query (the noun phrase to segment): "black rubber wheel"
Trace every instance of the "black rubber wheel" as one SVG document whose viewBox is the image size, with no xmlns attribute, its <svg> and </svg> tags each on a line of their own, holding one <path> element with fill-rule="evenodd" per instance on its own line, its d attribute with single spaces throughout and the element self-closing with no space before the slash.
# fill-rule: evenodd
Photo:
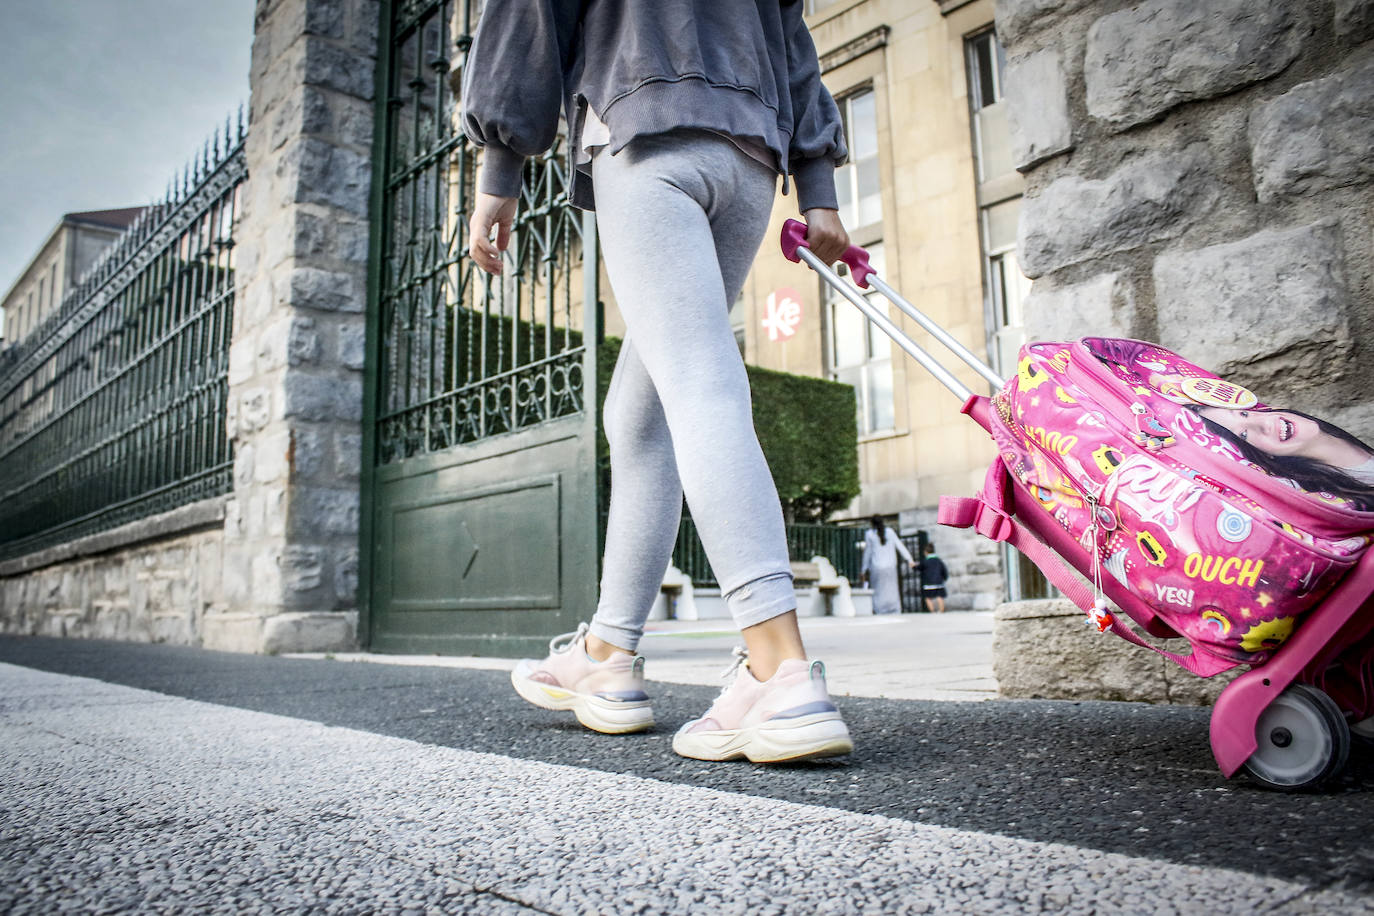
<svg viewBox="0 0 1374 916">
<path fill-rule="evenodd" d="M 1307 685 L 1293 684 L 1280 694 L 1261 714 L 1256 727 L 1257 749 L 1247 761 L 1244 768 L 1253 777 L 1268 787 L 1284 791 L 1298 791 L 1315 788 L 1341 771 L 1347 762 L 1351 743 L 1350 729 L 1339 707 L 1326 693 Z"/>
</svg>

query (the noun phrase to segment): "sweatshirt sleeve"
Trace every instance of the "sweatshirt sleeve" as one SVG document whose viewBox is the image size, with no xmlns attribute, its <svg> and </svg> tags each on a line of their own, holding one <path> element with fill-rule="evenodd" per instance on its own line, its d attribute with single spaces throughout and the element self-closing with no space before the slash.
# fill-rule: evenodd
<svg viewBox="0 0 1374 916">
<path fill-rule="evenodd" d="M 795 179 L 799 208 L 802 212 L 814 208 L 836 209 L 838 205 L 833 172 L 847 157 L 841 118 L 837 105 L 821 81 L 819 62 L 814 44 L 803 18 L 804 3 L 796 2 L 784 7 L 789 73 L 789 87 L 794 121 L 788 167 Z"/>
<path fill-rule="evenodd" d="M 467 138 L 484 150 L 478 190 L 504 197 L 518 197 L 524 159 L 544 152 L 554 141 L 564 94 L 563 78 L 579 16 L 579 0 L 487 0 L 464 65 L 461 122 Z"/>
</svg>

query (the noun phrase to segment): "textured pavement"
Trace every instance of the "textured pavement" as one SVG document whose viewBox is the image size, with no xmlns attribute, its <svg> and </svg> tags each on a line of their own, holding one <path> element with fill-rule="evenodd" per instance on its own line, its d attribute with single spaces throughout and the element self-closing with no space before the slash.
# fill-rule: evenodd
<svg viewBox="0 0 1374 916">
<path fill-rule="evenodd" d="M 799 621 L 810 655 L 827 662 L 829 687 L 837 695 L 905 699 L 972 700 L 996 698 L 998 688 L 993 674 L 991 646 L 993 615 L 990 611 L 962 613 L 867 616 L 855 618 L 803 618 Z M 732 647 L 743 642 L 729 620 L 659 621 L 649 623 L 638 651 L 648 659 L 647 676 L 659 682 L 720 686 L 722 671 L 729 667 Z M 517 660 L 492 658 L 379 655 L 365 653 L 311 654 L 290 657 L 407 665 L 431 665 L 510 671 Z"/>
<path fill-rule="evenodd" d="M 601 737 L 513 697 L 504 671 L 243 656 L 173 647 L 2 637 L 0 702 L 0 910 L 19 912 L 203 912 L 1202 913 L 1364 913 L 1374 905 L 1374 759 L 1360 752 L 1342 780 L 1325 793 L 1289 796 L 1219 777 L 1206 750 L 1206 710 L 1109 703 L 839 699 L 859 746 L 849 759 L 789 767 L 705 763 L 677 758 L 668 747 L 672 729 L 710 703 L 714 687 L 656 684 L 657 731 L 641 736 Z"/>
</svg>

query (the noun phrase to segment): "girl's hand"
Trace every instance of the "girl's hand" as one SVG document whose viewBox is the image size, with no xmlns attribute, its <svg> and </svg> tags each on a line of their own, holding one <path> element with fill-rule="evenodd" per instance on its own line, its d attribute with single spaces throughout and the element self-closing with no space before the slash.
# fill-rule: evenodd
<svg viewBox="0 0 1374 916">
<path fill-rule="evenodd" d="M 849 246 L 849 238 L 837 211 L 832 209 L 814 208 L 804 212 L 803 217 L 807 226 L 806 239 L 808 246 L 815 255 L 827 264 L 832 264 L 841 258 Z"/>
<path fill-rule="evenodd" d="M 500 253 L 506 250 L 509 244 L 511 228 L 516 211 L 517 199 L 478 192 L 469 222 L 470 256 L 476 265 L 490 274 L 499 275 L 502 269 Z M 496 230 L 495 240 L 490 239 L 493 226 Z"/>
</svg>

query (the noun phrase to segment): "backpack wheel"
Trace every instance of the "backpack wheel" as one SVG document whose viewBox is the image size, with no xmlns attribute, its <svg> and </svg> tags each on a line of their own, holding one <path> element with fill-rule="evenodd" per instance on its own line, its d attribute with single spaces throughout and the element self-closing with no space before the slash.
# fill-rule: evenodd
<svg viewBox="0 0 1374 916">
<path fill-rule="evenodd" d="M 1342 770 L 1348 758 L 1351 741 L 1350 730 L 1339 707 L 1326 693 L 1307 685 L 1293 684 L 1281 693 L 1261 714 L 1256 727 L 1257 749 L 1247 761 L 1244 768 L 1259 781 L 1269 787 L 1285 791 L 1298 791 L 1316 787 Z"/>
</svg>

